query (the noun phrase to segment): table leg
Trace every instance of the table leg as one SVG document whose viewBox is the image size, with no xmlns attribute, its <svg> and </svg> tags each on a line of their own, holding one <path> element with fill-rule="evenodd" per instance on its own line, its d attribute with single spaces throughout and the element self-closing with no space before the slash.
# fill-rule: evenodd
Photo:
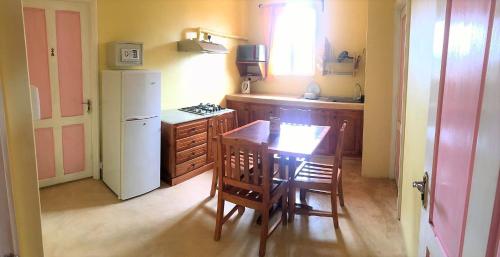
<svg viewBox="0 0 500 257">
<path fill-rule="evenodd" d="M 289 201 L 288 205 L 289 213 L 289 222 L 293 222 L 295 214 L 295 202 L 296 195 L 294 182 L 295 172 L 297 165 L 296 158 L 292 156 L 291 156 L 287 158 L 288 160 L 288 171 L 289 193 L 288 197 Z"/>
</svg>

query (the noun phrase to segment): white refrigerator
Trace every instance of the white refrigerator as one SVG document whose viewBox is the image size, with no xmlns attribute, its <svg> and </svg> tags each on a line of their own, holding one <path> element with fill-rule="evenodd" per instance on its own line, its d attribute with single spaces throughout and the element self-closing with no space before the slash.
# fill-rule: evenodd
<svg viewBox="0 0 500 257">
<path fill-rule="evenodd" d="M 108 187 L 117 194 L 118 198 L 124 200 L 152 191 L 160 186 L 160 178 L 161 124 L 160 118 L 161 106 L 161 73 L 157 71 L 135 70 L 122 71 L 118 70 L 104 70 L 102 74 L 101 92 L 102 116 L 102 171 L 103 180 Z"/>
</svg>

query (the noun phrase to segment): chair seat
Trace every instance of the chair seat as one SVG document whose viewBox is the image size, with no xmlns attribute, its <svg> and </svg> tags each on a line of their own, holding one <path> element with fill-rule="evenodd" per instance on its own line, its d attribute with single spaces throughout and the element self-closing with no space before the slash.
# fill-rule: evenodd
<svg viewBox="0 0 500 257">
<path fill-rule="evenodd" d="M 226 193 L 255 202 L 262 202 L 262 196 L 260 193 L 240 188 L 234 186 L 226 185 L 223 190 L 225 194 Z M 286 182 L 277 180 L 273 180 L 273 182 L 271 186 L 271 197 L 277 192 L 281 185 Z"/>
<path fill-rule="evenodd" d="M 297 169 L 295 173 L 295 182 L 306 188 L 324 190 L 329 190 L 331 186 L 333 173 L 333 165 L 311 162 L 303 162 Z M 338 172 L 336 175 L 338 176 Z"/>
</svg>

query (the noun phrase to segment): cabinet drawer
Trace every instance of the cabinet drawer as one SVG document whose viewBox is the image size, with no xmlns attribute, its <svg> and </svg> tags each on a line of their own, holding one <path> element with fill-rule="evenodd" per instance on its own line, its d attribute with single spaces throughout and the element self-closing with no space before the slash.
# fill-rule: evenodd
<svg viewBox="0 0 500 257">
<path fill-rule="evenodd" d="M 202 155 L 206 155 L 207 151 L 207 145 L 206 143 L 199 146 L 179 152 L 176 153 L 176 164 L 179 164 L 187 161 L 194 158 L 198 157 Z"/>
<path fill-rule="evenodd" d="M 176 165 L 176 172 L 175 176 L 179 176 L 186 173 L 201 167 L 205 165 L 206 163 L 206 155 L 205 155 L 198 157 L 189 161 Z"/>
<path fill-rule="evenodd" d="M 177 140 L 176 145 L 176 150 L 177 152 L 181 151 L 206 143 L 207 139 L 207 132 L 205 132 L 200 134 Z"/>
<path fill-rule="evenodd" d="M 207 131 L 207 122 L 208 121 L 204 120 L 202 121 L 189 123 L 184 125 L 181 125 L 176 128 L 176 139 L 179 139 L 188 137 L 194 135 Z"/>
</svg>

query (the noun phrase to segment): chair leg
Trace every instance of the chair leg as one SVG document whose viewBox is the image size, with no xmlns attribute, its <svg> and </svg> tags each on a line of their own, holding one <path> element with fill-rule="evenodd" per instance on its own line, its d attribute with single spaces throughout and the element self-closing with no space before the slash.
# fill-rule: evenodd
<svg viewBox="0 0 500 257">
<path fill-rule="evenodd" d="M 217 170 L 214 166 L 213 173 L 211 187 L 210 193 L 210 197 L 213 198 L 215 195 L 216 190 L 217 186 L 217 178 L 218 178 L 217 174 Z"/>
<path fill-rule="evenodd" d="M 262 213 L 262 220 L 261 229 L 260 242 L 259 253 L 259 257 L 261 257 L 265 256 L 266 250 L 266 246 L 269 230 L 269 210 L 264 210 Z"/>
<path fill-rule="evenodd" d="M 307 193 L 306 189 L 300 189 L 300 199 L 301 203 L 305 203 L 306 201 L 306 193 Z"/>
<path fill-rule="evenodd" d="M 335 229 L 339 228 L 338 217 L 337 201 L 337 197 L 335 193 L 333 192 L 336 192 L 337 188 L 333 188 L 332 190 L 331 197 L 332 215 L 333 220 Z"/>
<path fill-rule="evenodd" d="M 288 205 L 289 215 L 289 221 L 292 222 L 294 221 L 295 213 L 296 192 L 296 191 L 295 187 L 293 183 L 294 182 L 291 182 L 289 188 L 289 193 L 288 197 L 289 201 Z"/>
<path fill-rule="evenodd" d="M 339 202 L 341 207 L 344 207 L 344 199 L 342 183 L 342 177 L 340 177 L 338 181 L 338 190 Z"/>
<path fill-rule="evenodd" d="M 285 226 L 286 226 L 287 222 L 287 214 L 288 210 L 287 205 L 287 195 L 285 190 L 281 198 L 282 214 L 282 218 L 281 216 L 282 221 L 282 225 Z"/>
<path fill-rule="evenodd" d="M 215 241 L 219 241 L 221 237 L 221 233 L 223 224 L 224 208 L 224 200 L 222 199 L 222 195 L 220 191 L 219 193 L 217 206 L 216 223 L 214 238 Z"/>
</svg>

